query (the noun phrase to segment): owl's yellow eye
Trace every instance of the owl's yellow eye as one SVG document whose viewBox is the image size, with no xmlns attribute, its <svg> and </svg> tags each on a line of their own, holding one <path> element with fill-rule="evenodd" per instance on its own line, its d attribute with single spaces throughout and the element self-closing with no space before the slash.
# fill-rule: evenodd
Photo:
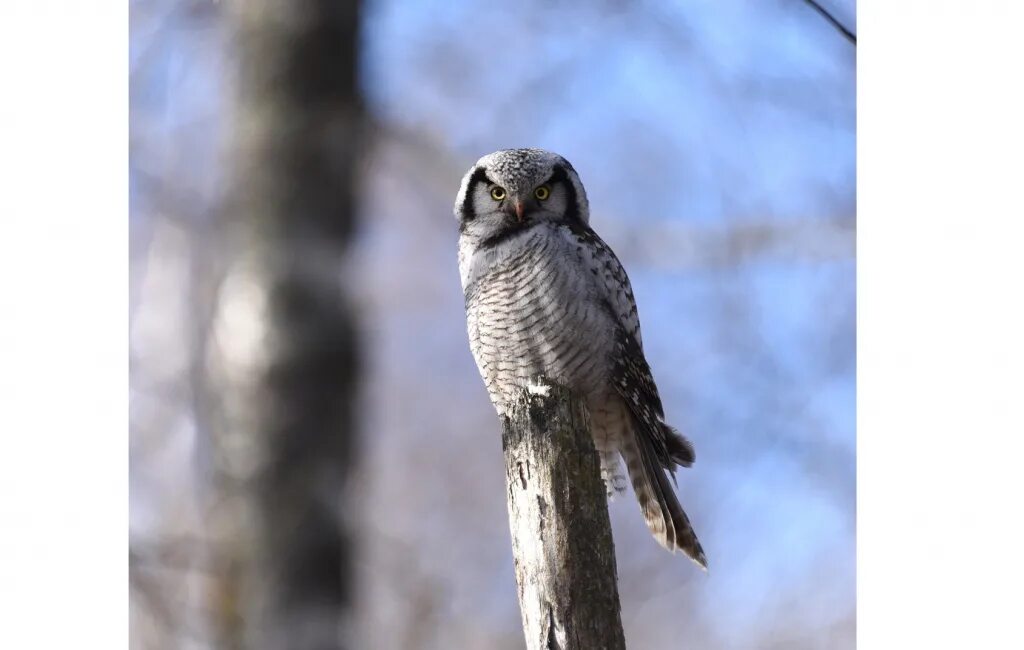
<svg viewBox="0 0 1024 650">
<path fill-rule="evenodd" d="M 534 195 L 538 200 L 543 201 L 549 198 L 551 193 L 550 188 L 546 185 L 541 185 L 534 190 Z"/>
<path fill-rule="evenodd" d="M 506 190 L 500 187 L 496 186 L 490 190 L 490 197 L 496 201 L 500 201 L 505 199 L 507 195 Z"/>
</svg>

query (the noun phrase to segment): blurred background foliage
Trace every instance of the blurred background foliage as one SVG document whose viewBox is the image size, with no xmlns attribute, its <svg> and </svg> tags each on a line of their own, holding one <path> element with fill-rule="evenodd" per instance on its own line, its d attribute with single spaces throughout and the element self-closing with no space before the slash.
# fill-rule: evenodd
<svg viewBox="0 0 1024 650">
<path fill-rule="evenodd" d="M 709 576 L 654 544 L 631 497 L 611 503 L 625 632 L 631 648 L 852 648 L 855 640 L 855 47 L 804 2 L 528 2 L 495 4 L 373 1 L 362 3 L 358 68 L 366 114 L 355 238 L 340 271 L 357 313 L 362 372 L 358 398 L 360 467 L 354 480 L 360 506 L 350 515 L 356 529 L 356 648 L 518 648 L 522 643 L 505 509 L 499 425 L 468 350 L 455 256 L 456 224 L 450 209 L 462 175 L 476 157 L 502 147 L 538 146 L 561 153 L 576 166 L 590 195 L 593 226 L 616 251 L 633 280 L 647 351 L 671 422 L 696 443 L 698 462 L 678 476 L 680 494 L 709 554 Z M 224 617 L 238 616 L 226 584 L 236 569 L 220 535 L 234 515 L 222 478 L 255 461 L 246 445 L 210 439 L 224 397 L 205 379 L 210 348 L 251 345 L 253 324 L 244 317 L 216 316 L 209 306 L 228 278 L 223 210 L 232 167 L 228 148 L 239 51 L 224 4 L 202 0 L 131 0 L 130 28 L 131 644 L 140 648 L 216 648 Z M 856 24 L 853 1 L 824 4 L 845 26 Z"/>
</svg>

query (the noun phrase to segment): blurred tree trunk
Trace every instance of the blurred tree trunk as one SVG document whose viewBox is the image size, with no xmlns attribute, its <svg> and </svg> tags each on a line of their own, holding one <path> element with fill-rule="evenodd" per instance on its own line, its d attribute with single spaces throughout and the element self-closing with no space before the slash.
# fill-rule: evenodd
<svg viewBox="0 0 1024 650">
<path fill-rule="evenodd" d="M 216 342 L 225 363 L 219 380 L 224 403 L 222 459 L 240 504 L 239 522 L 226 545 L 227 569 L 220 599 L 219 645 L 228 647 L 310 649 L 351 647 L 353 503 L 346 484 L 354 470 L 355 434 L 354 400 L 358 377 L 355 330 L 343 283 L 342 262 L 352 230 L 361 115 L 356 85 L 358 2 L 322 0 L 236 0 L 230 10 L 238 62 L 230 157 L 232 176 L 226 214 L 234 258 L 219 297 Z"/>
<path fill-rule="evenodd" d="M 506 468 L 507 499 L 518 592 L 527 650 L 621 650 L 626 647 L 621 622 L 614 550 L 605 487 L 601 479 L 599 458 L 589 429 L 589 417 L 585 404 L 561 386 L 548 386 L 524 391 L 512 405 L 511 415 L 503 420 L 503 446 Z"/>
</svg>

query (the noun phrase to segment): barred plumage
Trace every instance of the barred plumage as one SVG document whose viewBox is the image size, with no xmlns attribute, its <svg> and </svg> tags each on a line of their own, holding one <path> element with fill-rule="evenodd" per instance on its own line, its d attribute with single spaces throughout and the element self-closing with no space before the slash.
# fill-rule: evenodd
<svg viewBox="0 0 1024 650">
<path fill-rule="evenodd" d="M 646 522 L 657 540 L 668 550 L 681 550 L 702 567 L 707 567 L 704 553 L 666 475 L 678 465 L 689 467 L 695 459 L 692 444 L 665 423 L 661 400 L 643 352 L 637 308 L 628 278 L 617 257 L 590 227 L 586 193 L 573 167 L 562 157 L 536 148 L 499 151 L 481 158 L 465 176 L 454 209 L 460 222 L 459 267 L 465 296 L 470 346 L 495 408 L 503 415 L 516 389 L 542 374 L 585 397 L 591 414 L 592 433 L 601 458 L 603 476 L 610 496 L 625 489 L 618 456 L 623 458 Z"/>
</svg>

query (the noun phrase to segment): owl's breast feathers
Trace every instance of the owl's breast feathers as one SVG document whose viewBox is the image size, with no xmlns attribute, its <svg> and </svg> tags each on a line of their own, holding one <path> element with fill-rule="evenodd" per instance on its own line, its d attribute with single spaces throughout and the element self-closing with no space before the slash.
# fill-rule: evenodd
<svg viewBox="0 0 1024 650">
<path fill-rule="evenodd" d="M 589 395 L 610 388 L 610 373 L 616 348 L 615 331 L 639 330 L 626 276 L 616 258 L 587 226 L 569 227 L 563 224 L 539 224 L 530 231 L 500 244 L 502 249 L 474 253 L 490 255 L 491 265 L 477 271 L 465 291 L 470 346 L 492 398 L 500 412 L 516 387 L 538 375 L 543 375 Z"/>
</svg>

